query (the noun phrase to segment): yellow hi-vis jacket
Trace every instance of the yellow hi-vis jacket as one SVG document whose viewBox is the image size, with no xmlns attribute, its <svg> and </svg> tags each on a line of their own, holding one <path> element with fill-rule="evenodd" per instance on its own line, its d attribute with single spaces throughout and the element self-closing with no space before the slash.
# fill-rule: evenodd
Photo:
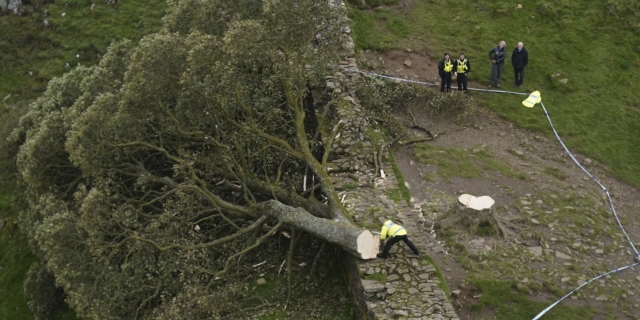
<svg viewBox="0 0 640 320">
<path fill-rule="evenodd" d="M 528 98 L 521 103 L 526 107 L 531 108 L 533 108 L 536 104 L 541 102 L 541 96 L 539 91 L 533 91 Z"/>
<path fill-rule="evenodd" d="M 453 68 L 453 63 L 449 60 L 444 62 L 444 72 L 452 72 Z"/>
<path fill-rule="evenodd" d="M 395 236 L 398 236 L 407 235 L 405 228 L 395 223 L 390 220 L 386 220 L 381 230 L 381 235 L 380 239 L 384 241 L 387 237 L 387 235 L 391 238 Z"/>
<path fill-rule="evenodd" d="M 457 62 L 457 70 L 456 70 L 458 74 L 464 74 L 467 72 L 468 68 L 467 63 L 467 59 L 461 60 L 458 59 Z"/>
</svg>

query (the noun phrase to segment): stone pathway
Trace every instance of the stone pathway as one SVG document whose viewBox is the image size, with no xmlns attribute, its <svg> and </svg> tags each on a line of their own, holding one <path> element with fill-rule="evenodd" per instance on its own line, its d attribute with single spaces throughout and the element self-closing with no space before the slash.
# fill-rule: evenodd
<svg viewBox="0 0 640 320">
<path fill-rule="evenodd" d="M 432 243 L 428 244 L 423 236 L 424 232 L 416 221 L 416 212 L 412 211 L 410 206 L 403 200 L 396 203 L 387 196 L 392 189 L 397 189 L 398 183 L 393 173 L 388 173 L 385 179 L 376 179 L 376 188 L 362 187 L 351 191 L 339 192 L 345 196 L 344 201 L 345 205 L 361 223 L 382 225 L 381 221 L 387 218 L 399 223 L 406 228 L 409 238 L 423 254 L 419 257 L 415 256 L 404 243 L 400 242 L 394 246 L 388 259 L 379 259 L 357 262 L 368 306 L 374 313 L 377 319 L 417 319 L 426 320 L 459 319 L 440 285 L 440 282 L 436 274 L 436 268 L 429 261 L 426 255 L 429 246 L 433 247 Z M 351 179 L 345 176 L 342 183 L 353 183 Z M 360 180 L 367 180 L 371 177 L 365 176 Z"/>
</svg>

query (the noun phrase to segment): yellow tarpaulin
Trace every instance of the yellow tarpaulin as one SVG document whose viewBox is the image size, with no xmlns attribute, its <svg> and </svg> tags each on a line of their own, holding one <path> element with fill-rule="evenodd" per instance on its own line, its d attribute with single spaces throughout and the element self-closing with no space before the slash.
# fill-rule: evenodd
<svg viewBox="0 0 640 320">
<path fill-rule="evenodd" d="M 541 102 L 541 96 L 539 91 L 533 91 L 528 98 L 521 103 L 526 107 L 531 108 L 535 106 L 536 104 Z"/>
</svg>

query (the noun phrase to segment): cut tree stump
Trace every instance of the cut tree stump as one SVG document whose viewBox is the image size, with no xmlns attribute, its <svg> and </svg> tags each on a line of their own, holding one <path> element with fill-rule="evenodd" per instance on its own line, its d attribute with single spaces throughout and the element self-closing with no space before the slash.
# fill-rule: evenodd
<svg viewBox="0 0 640 320">
<path fill-rule="evenodd" d="M 476 197 L 468 194 L 464 194 L 458 197 L 457 202 L 450 211 L 445 214 L 436 221 L 436 226 L 441 229 L 462 229 L 472 235 L 477 235 L 480 228 L 482 228 L 483 233 L 494 234 L 498 234 L 506 237 L 507 233 L 499 219 L 495 206 L 495 202 L 491 197 L 487 196 Z"/>
</svg>

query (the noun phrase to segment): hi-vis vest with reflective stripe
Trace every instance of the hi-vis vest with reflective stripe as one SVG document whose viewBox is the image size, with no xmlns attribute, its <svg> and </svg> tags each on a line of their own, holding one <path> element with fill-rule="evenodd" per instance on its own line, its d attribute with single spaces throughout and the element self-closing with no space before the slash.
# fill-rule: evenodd
<svg viewBox="0 0 640 320">
<path fill-rule="evenodd" d="M 453 69 L 453 63 L 452 65 L 451 60 L 447 61 L 445 59 L 444 66 L 444 72 L 451 72 Z"/>
<path fill-rule="evenodd" d="M 387 220 L 384 224 L 381 231 L 381 240 L 385 240 L 387 237 L 391 238 L 395 236 L 398 236 L 407 235 L 405 228 L 389 220 Z"/>
<path fill-rule="evenodd" d="M 457 60 L 457 73 L 466 73 L 468 69 L 467 63 L 467 59 L 463 60 Z"/>
<path fill-rule="evenodd" d="M 541 96 L 539 91 L 533 91 L 528 98 L 522 102 L 523 106 L 531 108 L 535 106 L 535 104 L 542 102 L 541 101 Z"/>
</svg>

